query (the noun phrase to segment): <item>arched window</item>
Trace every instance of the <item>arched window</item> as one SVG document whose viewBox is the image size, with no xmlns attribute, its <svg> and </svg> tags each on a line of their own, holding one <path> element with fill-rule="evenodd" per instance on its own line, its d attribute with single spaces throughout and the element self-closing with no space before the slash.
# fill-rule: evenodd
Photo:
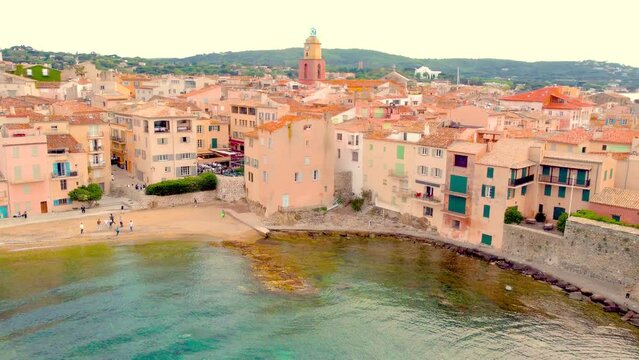
<svg viewBox="0 0 639 360">
<path fill-rule="evenodd" d="M 321 64 L 318 64 L 317 71 L 317 79 L 321 79 Z"/>
<path fill-rule="evenodd" d="M 304 79 L 308 79 L 308 63 L 305 63 L 304 66 Z"/>
</svg>

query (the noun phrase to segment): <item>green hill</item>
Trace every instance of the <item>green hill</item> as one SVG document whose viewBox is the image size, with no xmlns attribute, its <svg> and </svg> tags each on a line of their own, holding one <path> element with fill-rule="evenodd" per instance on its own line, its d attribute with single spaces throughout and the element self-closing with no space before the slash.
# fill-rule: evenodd
<svg viewBox="0 0 639 360">
<path fill-rule="evenodd" d="M 396 70 L 411 78 L 415 68 L 423 65 L 442 72 L 442 78 L 454 80 L 459 67 L 462 82 L 474 84 L 489 81 L 497 81 L 513 84 L 525 84 L 530 87 L 556 83 L 576 86 L 602 88 L 612 83 L 632 89 L 639 88 L 639 69 L 619 64 L 587 60 L 583 61 L 552 61 L 530 62 L 496 59 L 417 59 L 370 50 L 358 49 L 323 49 L 323 54 L 329 71 L 342 71 L 355 72 L 359 78 L 375 78 L 383 75 L 396 66 Z M 5 60 L 16 62 L 49 63 L 55 68 L 60 69 L 73 65 L 77 56 L 80 61 L 91 60 L 101 69 L 117 69 L 130 72 L 156 74 L 232 74 L 261 75 L 266 71 L 257 65 L 270 67 L 272 72 L 295 76 L 298 59 L 302 53 L 302 48 L 292 48 L 277 50 L 263 50 L 202 54 L 184 58 L 147 59 L 136 57 L 120 57 L 116 55 L 85 54 L 39 51 L 26 46 L 15 46 L 2 51 Z M 358 69 L 358 62 L 363 62 L 364 69 Z"/>
</svg>

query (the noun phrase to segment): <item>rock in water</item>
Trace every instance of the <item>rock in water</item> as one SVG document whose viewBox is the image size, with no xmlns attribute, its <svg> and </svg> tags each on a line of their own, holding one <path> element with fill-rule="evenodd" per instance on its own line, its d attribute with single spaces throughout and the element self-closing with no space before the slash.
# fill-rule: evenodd
<svg viewBox="0 0 639 360">
<path fill-rule="evenodd" d="M 511 291 L 513 290 L 512 286 L 508 285 L 506 285 L 505 288 L 506 291 Z"/>
</svg>

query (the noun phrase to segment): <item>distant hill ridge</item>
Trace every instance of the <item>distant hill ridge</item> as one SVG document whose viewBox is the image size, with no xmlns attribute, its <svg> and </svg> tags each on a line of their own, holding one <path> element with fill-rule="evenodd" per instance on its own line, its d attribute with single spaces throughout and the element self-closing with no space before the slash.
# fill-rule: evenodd
<svg viewBox="0 0 639 360">
<path fill-rule="evenodd" d="M 443 71 L 443 78 L 454 79 L 459 68 L 463 82 L 489 81 L 494 80 L 509 83 L 545 84 L 556 83 L 586 87 L 604 87 L 610 84 L 617 84 L 632 90 L 639 87 L 639 68 L 619 64 L 588 60 L 582 61 L 547 61 L 531 62 L 497 59 L 418 59 L 371 50 L 359 49 L 322 49 L 323 55 L 326 60 L 329 71 L 341 71 L 356 72 L 359 77 L 374 77 L 389 71 L 395 66 L 397 70 L 407 76 L 412 77 L 414 69 L 420 66 L 427 66 L 434 70 Z M 93 61 L 101 68 L 118 68 L 135 72 L 155 74 L 164 73 L 192 74 L 199 73 L 213 74 L 238 72 L 237 65 L 249 66 L 254 65 L 261 65 L 273 67 L 288 67 L 289 75 L 294 75 L 298 59 L 302 53 L 302 48 L 291 48 L 276 50 L 256 50 L 203 54 L 182 58 L 149 59 L 137 57 L 120 57 L 116 55 L 84 54 L 74 54 L 63 52 L 52 52 L 35 50 L 27 46 L 16 46 L 2 50 L 5 60 L 16 62 L 47 62 L 58 68 L 72 66 L 75 62 L 76 56 L 81 61 L 88 60 Z M 260 75 L 260 72 L 242 71 L 250 75 Z M 364 68 L 357 70 L 358 62 L 363 62 Z M 125 60 L 129 66 L 122 66 Z"/>
</svg>

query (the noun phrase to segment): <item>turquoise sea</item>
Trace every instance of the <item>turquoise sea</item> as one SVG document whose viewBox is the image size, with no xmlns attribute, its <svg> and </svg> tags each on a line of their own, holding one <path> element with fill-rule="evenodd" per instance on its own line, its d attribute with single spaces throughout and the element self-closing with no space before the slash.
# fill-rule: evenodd
<svg viewBox="0 0 639 360">
<path fill-rule="evenodd" d="M 258 251 L 310 283 L 317 290 L 309 294 L 276 293 L 267 290 L 253 275 L 251 261 L 234 250 L 199 242 L 182 241 L 127 245 L 98 245 L 23 252 L 0 255 L 0 359 L 444 359 L 639 359 L 639 331 L 620 321 L 617 315 L 604 313 L 596 305 L 571 301 L 562 293 L 529 278 L 471 258 L 460 257 L 447 250 L 393 240 L 369 239 L 298 238 L 265 240 L 256 245 Z M 511 293 L 504 289 L 506 284 L 515 288 Z"/>
</svg>

